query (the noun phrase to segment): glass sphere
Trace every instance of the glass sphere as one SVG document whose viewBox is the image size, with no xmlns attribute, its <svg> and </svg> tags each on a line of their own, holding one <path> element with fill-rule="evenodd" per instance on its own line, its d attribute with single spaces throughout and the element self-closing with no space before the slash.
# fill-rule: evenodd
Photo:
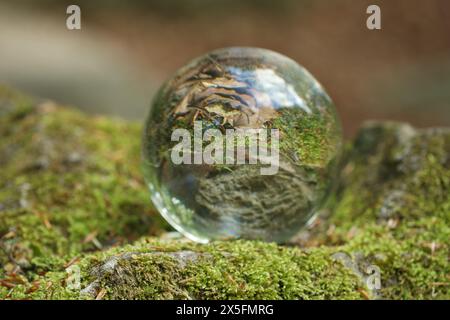
<svg viewBox="0 0 450 320">
<path fill-rule="evenodd" d="M 143 136 L 144 175 L 154 204 L 165 219 L 176 229 L 192 240 L 204 242 L 214 239 L 226 239 L 241 238 L 280 242 L 288 240 L 310 221 L 327 199 L 335 179 L 336 165 L 342 142 L 341 128 L 333 103 L 322 87 L 309 72 L 294 61 L 276 52 L 257 48 L 236 47 L 216 50 L 194 60 L 180 69 L 161 88 L 154 99 L 146 123 Z"/>
</svg>

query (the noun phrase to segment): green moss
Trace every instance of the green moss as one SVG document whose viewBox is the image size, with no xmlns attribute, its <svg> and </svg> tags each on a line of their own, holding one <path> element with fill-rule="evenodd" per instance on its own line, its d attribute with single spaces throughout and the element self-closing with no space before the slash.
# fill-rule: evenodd
<svg viewBox="0 0 450 320">
<path fill-rule="evenodd" d="M 177 241 L 163 242 L 153 239 L 144 239 L 135 245 L 113 249 L 109 251 L 88 256 L 78 263 L 82 269 L 92 271 L 82 273 L 82 287 L 91 285 L 93 289 L 89 294 L 67 289 L 65 280 L 68 274 L 51 272 L 39 281 L 48 289 L 44 291 L 42 286 L 28 296 L 32 298 L 42 298 L 42 294 L 56 298 L 74 298 L 91 299 L 104 294 L 103 298 L 118 299 L 184 299 L 188 298 L 203 299 L 320 299 L 327 298 L 356 299 L 364 297 L 360 292 L 365 285 L 353 274 L 341 264 L 333 260 L 327 250 L 302 251 L 297 248 L 286 248 L 271 244 L 247 241 L 219 242 L 208 245 L 201 245 Z M 21 285 L 20 290 L 15 290 L 11 297 L 22 297 L 27 289 Z"/>
<path fill-rule="evenodd" d="M 325 223 L 315 233 L 314 239 L 315 244 L 340 245 L 347 251 L 360 253 L 381 268 L 383 285 L 382 296 L 388 298 L 408 298 L 412 299 L 435 298 L 450 298 L 448 254 L 449 250 L 450 227 L 450 129 L 433 129 L 415 130 L 408 125 L 396 123 L 369 123 L 361 131 L 353 145 L 346 153 L 340 179 L 340 185 L 331 209 L 333 213 Z"/>
<path fill-rule="evenodd" d="M 450 136 L 449 129 L 433 129 L 416 131 L 407 125 L 395 123 L 373 123 L 367 125 L 359 135 L 352 149 L 347 152 L 345 165 L 342 171 L 339 203 L 334 216 L 335 221 L 352 216 L 352 224 L 359 223 L 364 224 L 367 219 L 389 219 L 416 218 L 431 215 L 437 215 L 449 221 L 450 181 L 448 156 L 450 148 Z"/>
<path fill-rule="evenodd" d="M 15 271 L 19 270 L 29 281 L 35 273 L 51 270 L 61 263 L 59 259 L 127 242 L 143 235 L 158 234 L 164 224 L 149 203 L 149 198 L 140 174 L 140 156 L 139 139 L 128 139 L 139 135 L 139 126 L 121 121 L 87 116 L 74 110 L 59 107 L 49 102 L 33 103 L 3 88 L 7 95 L 2 96 L 0 123 L 0 159 L 1 164 L 0 179 L 0 265 Z"/>
<path fill-rule="evenodd" d="M 65 299 L 122 298 L 275 299 L 363 299 L 370 298 L 417 299 L 450 298 L 448 254 L 450 233 L 450 129 L 415 130 L 406 125 L 394 123 L 373 123 L 364 127 L 353 144 L 349 144 L 343 158 L 339 185 L 336 193 L 323 215 L 288 246 L 250 241 L 214 242 L 205 246 L 179 240 L 165 241 L 159 238 L 146 238 L 141 236 L 158 236 L 166 227 L 152 208 L 139 169 L 139 126 L 118 120 L 89 116 L 48 103 L 36 103 L 0 86 L 0 266 L 0 298 Z M 381 273 L 381 290 L 371 290 L 367 284 L 369 266 L 378 266 Z M 69 265 L 80 269 L 81 290 L 70 288 L 71 281 L 66 269 Z M 334 259 L 336 253 L 347 253 L 354 264 L 350 267 Z M 323 158 L 313 156 L 312 162 Z"/>
<path fill-rule="evenodd" d="M 273 120 L 272 127 L 280 130 L 280 153 L 307 166 L 317 166 L 321 167 L 327 164 L 335 154 L 336 150 L 334 149 L 340 138 L 341 132 L 331 132 L 335 130 L 336 121 L 332 115 L 324 113 L 317 114 L 313 113 L 309 114 L 290 108 L 285 108 L 280 110 L 281 116 Z"/>
<path fill-rule="evenodd" d="M 356 235 L 345 247 L 349 252 L 359 252 L 363 254 L 365 260 L 379 267 L 382 273 L 382 288 L 380 292 L 383 298 L 400 299 L 448 299 L 450 295 L 448 276 L 450 270 L 448 264 L 448 240 L 450 236 L 450 227 L 437 218 L 423 218 L 416 221 L 412 221 L 396 228 L 392 233 L 385 227 L 372 224 L 359 231 Z"/>
</svg>

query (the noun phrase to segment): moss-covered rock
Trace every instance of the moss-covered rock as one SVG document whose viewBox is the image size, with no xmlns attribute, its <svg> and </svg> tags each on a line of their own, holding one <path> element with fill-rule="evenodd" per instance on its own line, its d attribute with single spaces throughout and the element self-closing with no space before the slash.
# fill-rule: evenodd
<svg viewBox="0 0 450 320">
<path fill-rule="evenodd" d="M 120 120 L 89 116 L 68 108 L 59 107 L 49 102 L 36 102 L 9 90 L 0 88 L 0 298 L 90 299 L 99 298 L 166 299 L 170 298 L 201 299 L 223 298 L 274 299 L 363 299 L 372 298 L 417 299 L 450 298 L 448 255 L 450 231 L 450 128 L 417 130 L 401 123 L 369 123 L 360 132 L 353 144 L 348 145 L 343 159 L 340 181 L 334 198 L 316 221 L 285 246 L 252 241 L 227 241 L 201 245 L 178 239 L 167 240 L 159 236 L 167 227 L 152 208 L 139 169 L 140 126 Z"/>
<path fill-rule="evenodd" d="M 59 107 L 50 102 L 36 102 L 2 87 L 0 95 L 0 263 L 4 272 L 29 278 L 52 269 L 66 257 L 125 243 L 144 235 L 157 235 L 164 224 L 149 204 L 149 198 L 140 173 L 139 139 L 130 137 L 139 137 L 140 126 L 121 121 L 87 116 L 68 108 Z M 16 280 L 7 278 L 2 280 L 9 288 Z"/>
</svg>

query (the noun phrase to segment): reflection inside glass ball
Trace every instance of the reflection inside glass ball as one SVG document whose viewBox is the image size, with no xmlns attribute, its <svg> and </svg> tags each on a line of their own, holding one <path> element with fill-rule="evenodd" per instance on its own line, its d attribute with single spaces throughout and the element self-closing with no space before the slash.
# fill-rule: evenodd
<svg viewBox="0 0 450 320">
<path fill-rule="evenodd" d="M 153 102 L 146 124 L 143 137 L 144 175 L 150 189 L 152 201 L 163 216 L 173 227 L 195 241 L 204 242 L 213 239 L 245 238 L 284 242 L 305 226 L 325 202 L 332 186 L 342 139 L 341 129 L 333 103 L 318 82 L 307 71 L 292 60 L 282 55 L 268 50 L 253 48 L 226 48 L 211 52 L 193 61 L 178 71 L 159 91 Z"/>
</svg>

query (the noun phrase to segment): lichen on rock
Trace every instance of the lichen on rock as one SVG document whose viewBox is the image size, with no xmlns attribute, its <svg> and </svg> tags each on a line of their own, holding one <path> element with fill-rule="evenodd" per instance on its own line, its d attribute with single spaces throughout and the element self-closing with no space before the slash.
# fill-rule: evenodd
<svg viewBox="0 0 450 320">
<path fill-rule="evenodd" d="M 168 240 L 158 236 L 169 229 L 152 207 L 140 173 L 140 125 L 115 119 L 89 116 L 69 108 L 61 107 L 49 102 L 38 102 L 0 86 L 0 299 L 232 299 L 357 299 L 378 298 L 401 299 L 450 299 L 448 258 L 450 231 L 450 128 L 415 129 L 405 124 L 388 122 L 370 123 L 363 127 L 353 143 L 348 144 L 342 160 L 340 179 L 334 196 L 317 220 L 285 246 L 253 241 L 225 241 L 201 245 L 178 239 Z M 69 267 L 76 267 L 80 272 L 80 287 L 71 287 Z M 380 289 L 371 287 L 369 280 L 374 266 L 380 270 Z M 349 258 L 347 263 L 339 260 L 337 256 Z"/>
</svg>

